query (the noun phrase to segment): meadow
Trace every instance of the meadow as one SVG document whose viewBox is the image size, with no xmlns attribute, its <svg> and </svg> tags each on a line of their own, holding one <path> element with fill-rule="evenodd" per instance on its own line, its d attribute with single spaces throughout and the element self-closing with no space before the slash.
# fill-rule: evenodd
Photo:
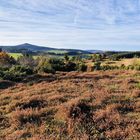
<svg viewBox="0 0 140 140">
<path fill-rule="evenodd" d="M 9 55 L 16 59 L 17 59 L 22 56 L 22 53 L 9 53 Z"/>
</svg>

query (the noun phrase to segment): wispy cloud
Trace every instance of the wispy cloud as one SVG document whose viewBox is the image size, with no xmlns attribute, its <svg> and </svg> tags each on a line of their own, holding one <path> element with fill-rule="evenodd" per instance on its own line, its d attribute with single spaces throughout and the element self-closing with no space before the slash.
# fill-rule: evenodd
<svg viewBox="0 0 140 140">
<path fill-rule="evenodd" d="M 0 44 L 15 44 L 27 42 L 42 45 L 54 47 L 75 48 L 102 49 L 106 50 L 107 49 L 121 49 L 127 50 L 135 49 L 130 46 L 134 46 L 136 49 L 140 50 L 140 40 L 139 42 L 140 34 L 140 0 L 76 0 L 5 0 L 0 0 Z"/>
</svg>

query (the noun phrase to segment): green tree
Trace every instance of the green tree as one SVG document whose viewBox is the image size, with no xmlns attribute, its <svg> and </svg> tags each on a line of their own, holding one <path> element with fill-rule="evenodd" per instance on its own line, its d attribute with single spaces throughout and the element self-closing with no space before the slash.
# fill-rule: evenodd
<svg viewBox="0 0 140 140">
<path fill-rule="evenodd" d="M 64 55 L 64 58 L 67 63 L 69 61 L 69 57 L 67 53 Z"/>
</svg>

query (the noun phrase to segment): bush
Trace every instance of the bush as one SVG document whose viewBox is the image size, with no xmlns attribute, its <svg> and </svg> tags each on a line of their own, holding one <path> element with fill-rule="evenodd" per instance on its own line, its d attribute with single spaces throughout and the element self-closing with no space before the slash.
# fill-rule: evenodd
<svg viewBox="0 0 140 140">
<path fill-rule="evenodd" d="M 26 67 L 19 65 L 14 65 L 16 66 L 12 66 L 9 71 L 13 73 L 17 73 L 16 72 L 26 75 L 31 75 L 35 72 L 32 71 L 34 70 L 28 67 Z"/>
<path fill-rule="evenodd" d="M 71 72 L 69 71 L 75 71 L 76 69 L 76 64 L 72 62 L 69 62 L 65 64 L 65 69 L 64 67 L 63 71 Z"/>
<path fill-rule="evenodd" d="M 43 63 L 45 64 L 40 68 L 41 72 L 50 73 L 55 74 L 55 70 L 52 66 L 51 64 L 46 62 L 47 63 Z"/>
<path fill-rule="evenodd" d="M 65 67 L 65 64 L 63 59 L 54 58 L 50 58 L 48 61 L 48 62 L 55 71 L 64 71 Z"/>
<path fill-rule="evenodd" d="M 2 76 L 3 80 L 8 80 L 12 81 L 17 82 L 21 81 L 23 77 L 23 75 L 19 73 L 13 73 L 9 71 L 5 71 L 3 77 Z"/>
<path fill-rule="evenodd" d="M 98 61 L 94 63 L 93 69 L 96 70 L 101 70 L 101 62 Z"/>
<path fill-rule="evenodd" d="M 129 65 L 128 68 L 130 70 L 134 70 L 134 66 L 133 65 Z"/>
<path fill-rule="evenodd" d="M 72 119 L 81 119 L 82 122 L 84 120 L 82 119 L 87 119 L 91 117 L 92 117 L 92 113 L 91 106 L 88 104 L 82 101 L 79 101 L 78 103 L 72 106 L 71 106 L 70 110 L 68 114 L 68 117 Z"/>
<path fill-rule="evenodd" d="M 140 65 L 136 65 L 135 68 L 135 70 L 139 71 L 140 69 Z"/>
<path fill-rule="evenodd" d="M 109 56 L 110 60 L 115 61 L 119 61 L 120 59 L 118 54 L 113 54 L 115 55 L 111 55 L 110 58 Z"/>
<path fill-rule="evenodd" d="M 20 65 L 26 66 L 31 68 L 35 68 L 33 67 L 37 66 L 37 61 L 30 55 L 22 55 L 24 56 L 19 57 L 17 61 Z"/>
<path fill-rule="evenodd" d="M 39 71 L 49 73 L 55 73 L 57 71 L 68 71 L 66 72 L 75 71 L 76 69 L 76 64 L 70 61 L 69 61 L 65 63 L 64 64 L 64 60 L 63 59 L 53 58 L 48 59 L 44 58 L 41 58 L 39 61 L 38 68 L 37 66 L 37 71 Z"/>
<path fill-rule="evenodd" d="M 92 61 L 94 62 L 98 61 L 102 61 L 103 60 L 103 56 L 100 54 L 94 54 L 92 57 Z"/>
<path fill-rule="evenodd" d="M 124 70 L 125 69 L 125 65 L 123 63 L 120 67 L 120 69 Z"/>
<path fill-rule="evenodd" d="M 39 72 L 51 73 L 55 73 L 55 71 L 52 66 L 48 61 L 49 60 L 43 57 L 42 58 L 38 58 L 38 66 L 36 67 L 36 71 Z"/>
<path fill-rule="evenodd" d="M 83 64 L 85 63 L 80 63 L 79 65 L 78 63 L 77 69 L 78 71 L 82 71 L 83 72 L 87 71 L 87 65 Z"/>
<path fill-rule="evenodd" d="M 110 70 L 114 70 L 121 69 L 117 66 L 106 65 L 102 65 L 104 66 L 101 66 L 101 70 L 105 70 L 103 71 Z"/>
<path fill-rule="evenodd" d="M 14 64 L 16 64 L 16 62 L 14 58 L 9 56 L 6 52 L 0 52 L 0 66 L 5 67 L 9 67 Z"/>
<path fill-rule="evenodd" d="M 30 68 L 18 65 L 13 65 L 12 67 L 8 69 L 9 68 L 1 69 L 0 72 L 0 78 L 4 80 L 8 80 L 17 82 L 21 81 L 24 77 L 28 75 L 32 75 L 34 73 L 32 69 Z"/>
</svg>

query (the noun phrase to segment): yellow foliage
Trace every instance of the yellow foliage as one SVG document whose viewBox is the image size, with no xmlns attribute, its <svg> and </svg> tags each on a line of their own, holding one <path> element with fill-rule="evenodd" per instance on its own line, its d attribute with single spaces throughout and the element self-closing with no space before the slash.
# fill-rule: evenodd
<svg viewBox="0 0 140 140">
<path fill-rule="evenodd" d="M 5 52 L 0 52 L 0 59 L 3 58 L 9 58 L 9 55 Z"/>
<path fill-rule="evenodd" d="M 14 63 L 15 60 L 13 58 L 8 55 L 8 53 L 4 52 L 0 52 L 0 64 L 4 65 L 5 64 Z"/>
</svg>

